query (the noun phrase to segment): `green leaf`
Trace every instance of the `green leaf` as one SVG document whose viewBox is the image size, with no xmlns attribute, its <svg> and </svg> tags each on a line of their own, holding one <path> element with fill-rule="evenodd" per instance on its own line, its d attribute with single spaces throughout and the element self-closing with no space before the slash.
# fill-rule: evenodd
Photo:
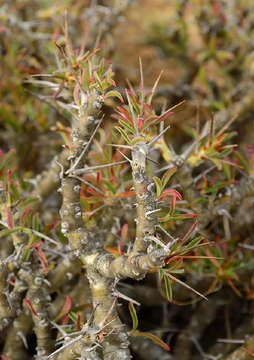
<svg viewBox="0 0 254 360">
<path fill-rule="evenodd" d="M 119 122 L 123 127 L 129 131 L 134 135 L 135 135 L 135 129 L 133 128 L 128 124 L 124 121 L 123 120 L 119 120 Z"/>
<path fill-rule="evenodd" d="M 156 191 L 157 197 L 159 197 L 163 189 L 162 182 L 163 181 L 159 180 L 161 179 L 155 176 L 153 176 L 153 179 L 155 183 L 156 187 Z"/>
<path fill-rule="evenodd" d="M 76 322 L 78 316 L 75 312 L 71 311 L 68 313 L 68 317 L 73 321 Z"/>
<path fill-rule="evenodd" d="M 199 79 L 204 86 L 206 87 L 207 85 L 207 77 L 206 72 L 204 68 L 205 67 L 201 67 L 199 71 Z M 200 57 L 202 60 L 200 61 L 203 61 L 209 57 L 209 52 L 205 51 L 204 51 L 200 53 Z"/>
<path fill-rule="evenodd" d="M 56 318 L 55 321 L 59 321 L 61 318 L 69 313 L 72 307 L 72 298 L 68 295 L 67 294 L 65 302 L 60 312 Z"/>
<path fill-rule="evenodd" d="M 174 270 L 170 270 L 170 273 L 179 274 L 183 274 L 184 273 L 184 269 L 176 269 Z"/>
<path fill-rule="evenodd" d="M 192 241 L 182 248 L 184 248 L 184 250 L 190 249 L 194 247 L 200 243 L 200 241 L 204 238 L 201 236 L 194 238 Z"/>
<path fill-rule="evenodd" d="M 163 222 L 168 221 L 171 219 L 176 221 L 179 220 L 183 220 L 193 218 L 197 218 L 197 215 L 195 214 L 183 214 L 179 215 L 171 216 L 167 217 L 167 216 L 164 218 L 159 220 Z"/>
<path fill-rule="evenodd" d="M 231 174 L 229 165 L 225 163 L 222 163 L 222 167 L 224 172 L 227 179 L 228 180 L 232 179 L 231 178 Z"/>
<path fill-rule="evenodd" d="M 232 150 L 230 147 L 229 149 L 225 149 L 220 153 L 219 154 L 214 156 L 216 158 L 222 159 L 227 156 L 232 152 Z"/>
<path fill-rule="evenodd" d="M 129 309 L 132 319 L 133 324 L 133 328 L 132 331 L 135 331 L 137 329 L 138 325 L 138 320 L 135 308 L 133 303 L 131 302 L 129 302 Z"/>
<path fill-rule="evenodd" d="M 7 166 L 11 159 L 16 153 L 16 151 L 14 150 L 10 150 L 5 156 L 1 164 L 0 165 L 0 170 L 6 169 L 4 168 Z"/>
<path fill-rule="evenodd" d="M 131 90 L 125 89 L 127 97 L 129 97 L 130 100 L 129 107 L 133 106 L 137 114 L 140 114 L 140 107 L 137 102 L 137 100 L 135 96 L 132 92 Z"/>
<path fill-rule="evenodd" d="M 105 61 L 103 57 L 101 61 L 100 60 L 99 68 L 97 72 L 99 76 L 102 76 L 103 72 L 105 68 Z"/>
<path fill-rule="evenodd" d="M 22 208 L 34 202 L 36 202 L 40 200 L 37 198 L 31 198 L 29 199 L 28 199 L 20 201 L 20 202 L 17 206 L 18 208 Z"/>
<path fill-rule="evenodd" d="M 103 185 L 104 183 L 113 195 L 114 194 L 116 193 L 116 190 L 115 187 L 112 185 L 113 184 L 107 181 L 103 181 Z"/>
<path fill-rule="evenodd" d="M 123 129 L 120 127 L 115 127 L 121 134 L 125 140 L 128 144 L 131 144 L 131 140 L 130 139 Z"/>
<path fill-rule="evenodd" d="M 199 199 L 195 199 L 193 203 L 194 204 L 207 203 L 210 201 L 206 198 L 197 198 Z"/>
<path fill-rule="evenodd" d="M 170 279 L 165 275 L 164 276 L 164 280 L 165 286 L 167 297 L 169 301 L 172 301 L 172 288 Z"/>
<path fill-rule="evenodd" d="M 22 258 L 22 261 L 26 262 L 27 261 L 28 261 L 31 251 L 30 249 L 27 249 L 24 254 Z"/>
<path fill-rule="evenodd" d="M 101 89 L 102 94 L 104 94 L 104 91 L 102 82 L 97 72 L 95 71 L 94 70 L 94 74 L 97 81 L 99 85 L 100 91 Z"/>
<path fill-rule="evenodd" d="M 56 234 L 61 243 L 65 245 L 68 244 L 68 239 L 59 229 L 58 231 L 57 229 Z"/>
<path fill-rule="evenodd" d="M 17 187 L 12 183 L 10 183 L 10 189 L 13 193 L 15 197 L 15 200 L 20 200 L 20 195 Z"/>
<path fill-rule="evenodd" d="M 241 166 L 243 166 L 243 167 L 248 173 L 250 170 L 250 168 L 248 163 L 240 153 L 235 151 L 234 154 L 234 155 L 238 160 Z"/>
<path fill-rule="evenodd" d="M 10 235 L 11 234 L 16 232 L 20 230 L 19 226 L 18 228 L 10 229 L 1 231 L 0 234 L 0 238 L 2 238 Z"/>
<path fill-rule="evenodd" d="M 37 231 L 39 230 L 39 219 L 38 214 L 35 214 L 33 217 L 32 224 L 33 222 L 32 227 L 33 229 Z"/>
<path fill-rule="evenodd" d="M 84 89 L 87 89 L 88 88 L 88 84 L 89 82 L 90 76 L 89 72 L 87 68 L 84 68 L 82 74 L 82 84 Z"/>
<path fill-rule="evenodd" d="M 177 169 L 177 167 L 175 166 L 165 172 L 163 176 L 161 181 L 162 183 L 162 189 L 164 189 L 164 188 L 167 184 L 169 180 L 176 171 Z"/>
<path fill-rule="evenodd" d="M 117 97 L 123 104 L 124 102 L 123 98 L 122 96 L 119 92 L 115 90 L 110 90 L 112 91 L 108 91 L 105 95 L 105 98 L 113 97 Z"/>
<path fill-rule="evenodd" d="M 85 310 L 90 309 L 93 307 L 92 304 L 88 303 L 89 304 L 83 304 L 78 306 L 72 307 L 72 310 L 71 311 L 75 313 L 80 312 Z"/>
<path fill-rule="evenodd" d="M 164 274 L 163 273 L 163 269 L 158 269 L 159 277 L 161 280 L 163 278 Z"/>
</svg>

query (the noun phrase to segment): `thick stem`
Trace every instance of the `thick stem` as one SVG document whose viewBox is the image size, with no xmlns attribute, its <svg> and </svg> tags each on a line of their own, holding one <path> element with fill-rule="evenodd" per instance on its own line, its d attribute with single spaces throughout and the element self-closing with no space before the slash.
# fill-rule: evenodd
<svg viewBox="0 0 254 360">
<path fill-rule="evenodd" d="M 88 276 L 92 293 L 93 302 L 93 306 L 95 310 L 94 317 L 94 322 L 101 330 L 98 335 L 98 342 L 102 341 L 103 355 L 104 360 L 127 360 L 131 359 L 129 348 L 128 350 L 129 344 L 128 337 L 125 326 L 121 322 L 118 316 L 116 308 L 116 303 L 117 299 L 112 295 L 113 284 L 112 280 L 106 279 L 96 271 L 92 269 L 88 269 Z"/>
<path fill-rule="evenodd" d="M 146 143 L 138 143 L 133 147 L 132 152 L 132 166 L 133 182 L 136 193 L 137 207 L 136 233 L 136 237 L 134 243 L 133 248 L 130 254 L 130 259 L 134 256 L 141 254 L 145 254 L 149 245 L 151 242 L 150 237 L 155 235 L 155 227 L 157 220 L 156 216 L 152 212 L 156 209 L 155 192 L 155 187 L 153 182 L 149 181 L 146 172 L 146 159 L 148 150 Z"/>
<path fill-rule="evenodd" d="M 5 343 L 3 351 L 3 355 L 13 360 L 28 359 L 28 354 L 25 348 L 27 345 L 26 341 L 26 337 L 30 330 L 31 329 L 32 321 L 30 314 L 28 315 L 22 312 L 14 321 L 7 334 Z"/>
<path fill-rule="evenodd" d="M 26 296 L 27 300 L 31 303 L 34 313 L 32 313 L 33 325 L 34 323 L 33 329 L 36 335 L 37 341 L 37 356 L 44 356 L 49 355 L 52 351 L 54 347 L 54 342 L 52 334 L 52 327 L 49 321 L 49 313 L 48 309 L 50 304 L 51 299 L 49 293 L 49 284 L 44 280 L 44 275 L 37 272 L 30 276 L 29 283 L 29 289 Z"/>
<path fill-rule="evenodd" d="M 80 124 L 76 125 L 72 130 L 72 141 L 70 145 L 70 157 L 69 170 L 63 176 L 61 184 L 61 188 L 63 199 L 60 213 L 62 220 L 62 232 L 67 236 L 71 248 L 79 258 L 83 264 L 87 269 L 88 276 L 92 293 L 92 299 L 95 310 L 95 326 L 99 329 L 98 334 L 102 338 L 97 340 L 97 334 L 95 340 L 97 341 L 101 341 L 104 353 L 104 359 L 130 359 L 130 355 L 128 348 L 127 336 L 125 333 L 125 341 L 123 341 L 123 335 L 122 327 L 124 327 L 117 316 L 116 310 L 112 308 L 112 314 L 116 316 L 111 326 L 105 328 L 105 334 L 100 331 L 100 326 L 103 328 L 102 322 L 106 321 L 113 302 L 111 294 L 112 286 L 112 281 L 105 278 L 94 269 L 93 265 L 93 261 L 90 260 L 96 250 L 92 243 L 88 243 L 90 237 L 83 222 L 80 200 L 80 192 L 81 182 L 79 179 L 72 176 L 72 171 L 84 167 L 85 161 L 83 154 L 84 146 L 89 139 L 92 130 L 89 121 L 94 123 L 94 117 L 98 116 L 101 105 L 101 100 L 96 91 L 88 97 L 88 106 L 80 118 Z M 70 358 L 75 354 L 81 355 L 86 352 L 87 342 L 89 343 L 87 337 L 83 337 L 66 350 L 63 357 Z M 120 352 L 124 357 L 119 358 Z M 91 338 L 91 344 L 94 340 Z M 118 354 L 116 358 L 114 354 Z M 101 250 L 103 245 L 101 243 Z"/>
</svg>

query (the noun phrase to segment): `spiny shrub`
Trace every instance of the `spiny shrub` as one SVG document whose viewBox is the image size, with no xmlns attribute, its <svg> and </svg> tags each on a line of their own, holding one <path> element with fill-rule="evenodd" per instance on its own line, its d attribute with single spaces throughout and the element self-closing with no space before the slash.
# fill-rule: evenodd
<svg viewBox="0 0 254 360">
<path fill-rule="evenodd" d="M 22 155 L 22 145 L 26 136 L 33 137 L 32 125 L 22 126 L 10 104 L 15 101 L 15 90 L 10 95 L 11 101 L 5 103 L 1 111 L 11 143 L 17 145 L 16 149 L 5 147 L 0 154 L 1 225 L 0 234 L 0 306 L 1 356 L 2 360 L 43 359 L 129 360 L 145 345 L 152 351 L 143 358 L 169 358 L 166 351 L 170 351 L 169 330 L 155 331 L 143 322 L 146 317 L 142 315 L 142 301 L 157 305 L 174 305 L 196 304 L 202 317 L 202 305 L 218 296 L 210 311 L 215 313 L 226 289 L 230 288 L 235 296 L 253 300 L 253 280 L 250 275 L 254 265 L 252 258 L 252 245 L 246 244 L 248 237 L 242 229 L 245 204 L 254 195 L 253 150 L 250 144 L 244 153 L 233 140 L 237 132 L 229 130 L 234 119 L 218 111 L 203 125 L 198 117 L 193 125 L 184 127 L 190 139 L 180 145 L 180 151 L 175 151 L 172 142 L 179 135 L 173 124 L 176 111 L 181 113 L 182 102 L 160 110 L 155 109 L 154 102 L 160 81 L 161 73 L 150 90 L 146 88 L 141 58 L 139 62 L 139 86 L 124 89 L 115 82 L 112 62 L 103 56 L 103 50 L 83 44 L 78 50 L 71 44 L 66 15 L 62 43 L 56 42 L 57 67 L 46 73 L 36 73 L 16 85 L 22 99 L 26 91 L 33 92 L 37 99 L 47 104 L 45 108 L 28 103 L 21 105 L 21 116 L 35 116 L 47 135 L 40 143 L 34 155 L 28 154 L 29 162 Z M 216 358 L 204 352 L 195 337 L 195 324 L 190 322 L 190 338 L 204 357 Z M 48 159 L 52 157 L 45 168 L 35 172 L 32 164 L 36 157 Z M 252 349 L 253 336 L 239 352 L 253 356 Z M 207 10 L 214 11 L 223 24 L 222 11 L 216 3 Z M 211 56 L 221 61 L 215 50 L 203 57 L 203 62 Z M 202 26 L 205 14 L 198 7 L 198 20 Z M 224 43 L 219 46 L 229 46 L 231 40 L 223 33 Z M 208 325 L 200 318 L 200 326 L 204 331 Z M 186 52 L 186 41 L 180 52 Z M 210 39 L 212 30 L 204 35 Z M 46 121 L 52 115 L 55 121 Z"/>
</svg>

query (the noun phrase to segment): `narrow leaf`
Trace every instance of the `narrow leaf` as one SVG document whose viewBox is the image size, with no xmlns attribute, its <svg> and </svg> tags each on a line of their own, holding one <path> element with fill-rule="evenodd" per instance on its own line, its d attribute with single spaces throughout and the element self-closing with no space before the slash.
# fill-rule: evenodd
<svg viewBox="0 0 254 360">
<path fill-rule="evenodd" d="M 245 170 L 245 171 L 249 172 L 250 168 L 248 163 L 240 153 L 236 151 L 233 152 L 234 155 L 238 160 L 240 164 Z"/>
<path fill-rule="evenodd" d="M 0 238 L 2 238 L 10 235 L 11 234 L 16 232 L 20 230 L 20 228 L 13 228 L 15 229 L 5 230 L 1 231 L 0 234 Z"/>
<path fill-rule="evenodd" d="M 123 129 L 120 127 L 116 127 L 116 128 L 121 134 L 125 140 L 128 144 L 131 144 L 131 140 L 130 139 Z"/>
<path fill-rule="evenodd" d="M 44 253 L 40 247 L 36 248 L 36 255 L 40 261 L 43 268 L 44 273 L 47 274 L 49 270 L 48 267 L 48 261 Z"/>
<path fill-rule="evenodd" d="M 7 206 L 7 221 L 8 227 L 12 229 L 13 227 L 13 223 L 12 214 L 11 210 L 9 206 Z"/>
<path fill-rule="evenodd" d="M 105 250 L 116 258 L 120 256 L 118 255 L 122 255 L 119 253 L 119 249 L 117 248 L 115 248 L 109 245 L 105 245 L 107 246 L 104 246 L 104 250 Z"/>
<path fill-rule="evenodd" d="M 136 116 L 134 112 L 133 106 L 130 98 L 128 90 L 126 90 L 126 94 L 129 106 L 130 111 L 132 116 L 132 120 L 134 125 L 136 136 L 139 136 L 139 132 L 138 129 Z"/>
<path fill-rule="evenodd" d="M 163 121 L 167 120 L 170 116 L 174 114 L 171 110 L 168 110 L 161 115 L 159 117 L 157 121 Z"/>
<path fill-rule="evenodd" d="M 59 315 L 57 316 L 56 321 L 59 321 L 61 318 L 69 313 L 72 307 L 72 298 L 68 295 L 67 294 L 65 302 L 61 310 Z"/>
<path fill-rule="evenodd" d="M 132 124 L 132 120 L 131 116 L 128 111 L 127 111 L 123 108 L 119 106 L 118 105 L 117 110 L 119 115 L 126 120 L 131 124 Z"/>
<path fill-rule="evenodd" d="M 80 331 L 82 327 L 81 324 L 81 317 L 79 313 L 77 319 L 75 323 L 76 329 L 76 331 Z"/>
<path fill-rule="evenodd" d="M 252 352 L 246 348 L 242 347 L 240 348 L 245 351 L 250 357 L 254 358 L 254 352 Z"/>
<path fill-rule="evenodd" d="M 177 167 L 175 166 L 169 169 L 169 170 L 165 172 L 163 176 L 161 181 L 162 183 L 162 187 L 164 190 L 164 188 L 167 184 L 169 180 L 176 171 L 177 169 Z"/>
<path fill-rule="evenodd" d="M 89 303 L 87 304 L 83 304 L 78 306 L 72 307 L 72 312 L 76 313 L 82 311 L 89 309 L 91 309 L 93 307 L 91 303 L 90 305 Z"/>
<path fill-rule="evenodd" d="M 134 332 L 137 328 L 138 326 L 138 320 L 135 308 L 133 303 L 131 302 L 129 302 L 129 310 L 132 318 L 133 326 L 132 332 L 134 329 Z"/>
<path fill-rule="evenodd" d="M 13 156 L 16 154 L 16 150 L 10 150 L 4 157 L 2 163 L 0 165 L 0 171 L 4 169 L 8 164 Z"/>
<path fill-rule="evenodd" d="M 155 183 L 156 187 L 156 193 L 158 198 L 160 197 L 162 189 L 162 183 L 160 179 L 158 177 L 154 176 L 153 175 L 153 179 Z"/>
<path fill-rule="evenodd" d="M 181 195 L 177 190 L 173 189 L 168 189 L 164 190 L 159 198 L 159 200 L 163 199 L 165 197 L 171 195 L 169 196 L 173 196 L 175 197 L 179 200 L 182 200 L 182 196 Z"/>
<path fill-rule="evenodd" d="M 140 336 L 151 339 L 153 341 L 157 344 L 164 348 L 166 351 L 170 351 L 170 347 L 158 337 L 155 335 L 151 333 L 146 332 L 142 332 L 135 330 L 137 331 L 131 331 L 130 335 L 135 336 Z"/>
<path fill-rule="evenodd" d="M 192 249 L 190 248 L 194 247 L 200 243 L 200 241 L 204 238 L 201 236 L 194 238 L 191 242 L 184 247 L 185 251 L 187 249 Z"/>
<path fill-rule="evenodd" d="M 129 131 L 134 135 L 135 135 L 135 129 L 132 128 L 134 127 L 132 127 L 124 121 L 123 120 L 119 120 L 119 122 L 125 129 Z"/>
<path fill-rule="evenodd" d="M 20 203 L 16 206 L 19 208 L 25 207 L 26 206 L 34 202 L 36 202 L 40 199 L 36 198 L 29 198 L 31 199 L 21 200 Z"/>
<path fill-rule="evenodd" d="M 4 355 L 0 355 L 0 358 L 3 360 L 13 360 L 8 357 Z"/>
<path fill-rule="evenodd" d="M 231 179 L 231 173 L 229 165 L 225 163 L 222 163 L 222 167 L 225 175 L 228 181 L 229 180 Z"/>
<path fill-rule="evenodd" d="M 25 303 L 34 315 L 39 318 L 39 314 L 35 311 L 31 303 L 28 299 L 24 298 L 24 301 Z"/>
<path fill-rule="evenodd" d="M 119 92 L 115 90 L 110 90 L 112 91 L 108 91 L 105 96 L 105 98 L 113 97 L 117 97 L 123 104 L 124 102 L 123 98 L 122 96 Z"/>
<path fill-rule="evenodd" d="M 80 106 L 79 93 L 80 89 L 78 84 L 76 84 L 73 91 L 73 97 L 74 101 L 77 106 Z"/>
<path fill-rule="evenodd" d="M 167 297 L 169 301 L 172 301 L 172 288 L 170 279 L 166 276 L 164 276 L 164 280 L 165 286 Z"/>
<path fill-rule="evenodd" d="M 103 95 L 104 91 L 103 87 L 102 82 L 97 72 L 95 71 L 94 70 L 94 75 L 98 83 L 100 89 Z"/>
<path fill-rule="evenodd" d="M 192 235 L 195 231 L 197 227 L 198 223 L 198 221 L 195 221 L 194 223 L 187 232 L 184 237 L 182 241 L 183 241 L 184 244 Z"/>
<path fill-rule="evenodd" d="M 121 240 L 119 244 L 118 245 L 118 251 L 120 255 L 123 255 L 122 247 L 127 238 L 128 230 L 128 224 L 126 223 L 122 225 L 121 230 Z"/>
</svg>

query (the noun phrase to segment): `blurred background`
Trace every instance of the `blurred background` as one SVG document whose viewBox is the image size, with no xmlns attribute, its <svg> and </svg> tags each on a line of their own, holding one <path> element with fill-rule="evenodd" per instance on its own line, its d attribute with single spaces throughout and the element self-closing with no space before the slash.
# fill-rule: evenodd
<svg viewBox="0 0 254 360">
<path fill-rule="evenodd" d="M 56 100 L 60 99 L 64 103 L 64 94 L 49 94 L 47 87 L 47 75 L 58 69 L 62 65 L 57 51 L 64 43 L 64 19 L 67 12 L 69 35 L 74 51 L 99 49 L 107 61 L 112 63 L 118 90 L 124 95 L 124 88 L 130 86 L 136 89 L 140 83 L 139 57 L 142 61 L 146 90 L 150 89 L 162 71 L 152 104 L 158 114 L 172 106 L 178 105 L 170 122 L 172 126 L 167 135 L 167 140 L 179 154 L 195 137 L 194 130 L 208 122 L 214 117 L 219 124 L 230 126 L 233 140 L 248 165 L 249 175 L 254 177 L 254 125 L 253 121 L 254 107 L 254 0 L 125 0 L 121 1 L 65 0 L 54 1 L 46 0 L 0 0 L 0 147 L 5 154 L 16 148 L 15 164 L 19 172 L 29 179 L 45 169 L 50 160 L 61 150 L 63 141 L 58 132 L 64 132 L 69 123 L 68 114 Z M 136 360 L 155 359 L 232 359 L 229 354 L 244 341 L 246 335 L 254 333 L 253 307 L 254 291 L 254 278 L 252 272 L 247 272 L 236 286 L 227 286 L 219 293 L 215 292 L 209 302 L 191 302 L 189 293 L 178 291 L 178 303 L 188 301 L 190 305 L 167 304 L 157 289 L 154 277 L 134 286 L 135 297 L 144 305 L 139 314 L 141 330 L 155 330 L 172 347 L 172 353 L 168 355 L 163 349 L 153 345 L 147 340 L 137 338 L 133 340 L 132 350 Z M 253 232 L 254 204 L 253 193 L 234 214 L 234 231 L 235 241 L 247 239 L 249 244 L 254 244 Z M 106 115 L 104 123 L 105 130 L 109 132 L 114 121 L 110 116 L 117 104 L 116 100 L 107 100 L 103 110 Z M 45 87 L 38 87 L 36 83 L 27 82 L 28 78 L 45 80 Z M 202 285 L 197 276 L 193 284 L 201 290 L 207 287 Z M 238 359 L 250 359 L 254 356 L 243 351 Z M 127 294 L 133 295 L 133 285 L 130 281 L 129 288 L 125 285 Z M 239 340 L 225 342 L 225 338 Z"/>
</svg>

